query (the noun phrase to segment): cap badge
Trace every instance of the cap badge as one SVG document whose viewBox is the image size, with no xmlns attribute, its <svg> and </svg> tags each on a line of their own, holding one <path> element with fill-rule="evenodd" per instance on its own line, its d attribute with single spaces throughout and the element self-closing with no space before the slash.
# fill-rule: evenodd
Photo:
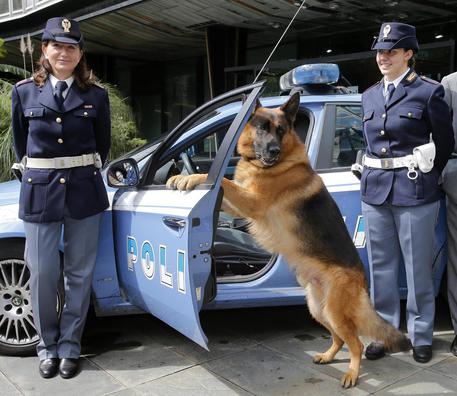
<svg viewBox="0 0 457 396">
<path fill-rule="evenodd" d="M 391 26 L 388 24 L 384 26 L 383 31 L 383 38 L 387 38 L 387 37 L 391 30 Z"/>
<path fill-rule="evenodd" d="M 63 19 L 61 23 L 63 29 L 65 33 L 69 33 L 70 31 L 71 26 L 71 22 L 67 19 Z"/>
</svg>

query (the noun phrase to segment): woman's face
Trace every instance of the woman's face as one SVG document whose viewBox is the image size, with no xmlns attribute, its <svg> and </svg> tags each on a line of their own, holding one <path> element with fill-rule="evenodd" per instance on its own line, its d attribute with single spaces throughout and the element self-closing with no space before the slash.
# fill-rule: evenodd
<svg viewBox="0 0 457 396">
<path fill-rule="evenodd" d="M 51 66 L 54 74 L 58 79 L 67 79 L 72 75 L 81 58 L 83 53 L 79 46 L 74 44 L 69 44 L 51 41 L 47 44 L 42 44 L 42 51 Z"/>
<path fill-rule="evenodd" d="M 401 48 L 397 49 L 387 50 L 378 50 L 377 52 L 376 59 L 380 72 L 385 76 L 388 81 L 393 81 L 407 70 L 408 66 L 408 61 L 413 55 L 413 50 L 405 50 Z"/>
</svg>

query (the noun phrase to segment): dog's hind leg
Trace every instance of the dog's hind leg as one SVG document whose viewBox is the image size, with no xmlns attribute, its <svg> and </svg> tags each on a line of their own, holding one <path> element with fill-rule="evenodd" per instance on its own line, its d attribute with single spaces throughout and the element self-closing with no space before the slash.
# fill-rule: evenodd
<svg viewBox="0 0 457 396">
<path fill-rule="evenodd" d="M 323 293 L 321 289 L 310 283 L 306 287 L 306 297 L 308 308 L 312 316 L 331 333 L 332 339 L 332 346 L 325 352 L 316 354 L 313 359 L 313 362 L 317 364 L 326 364 L 332 362 L 336 354 L 342 347 L 344 343 L 342 339 L 333 331 L 331 326 L 325 318 L 323 311 Z"/>
<path fill-rule="evenodd" d="M 317 364 L 324 364 L 331 363 L 334 359 L 335 355 L 339 352 L 344 344 L 344 341 L 332 330 L 330 326 L 329 326 L 324 323 L 320 322 L 323 325 L 328 329 L 331 334 L 332 338 L 332 344 L 330 348 L 325 352 L 316 354 L 313 359 L 313 362 Z"/>
<path fill-rule="evenodd" d="M 349 350 L 350 358 L 349 371 L 341 378 L 341 384 L 345 389 L 356 385 L 358 379 L 363 349 L 363 345 L 358 336 L 358 329 L 352 319 L 339 312 L 336 316 L 338 319 L 334 321 L 328 318 L 334 332 L 347 344 Z"/>
</svg>

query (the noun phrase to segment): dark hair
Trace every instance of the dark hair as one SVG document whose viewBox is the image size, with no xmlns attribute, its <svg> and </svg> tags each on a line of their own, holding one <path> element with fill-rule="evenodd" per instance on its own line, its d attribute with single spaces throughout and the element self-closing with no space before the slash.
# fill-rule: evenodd
<svg viewBox="0 0 457 396">
<path fill-rule="evenodd" d="M 79 88 L 86 90 L 93 84 L 97 83 L 97 79 L 93 74 L 91 70 L 88 69 L 84 51 L 80 60 L 78 64 L 75 68 L 73 74 L 75 81 Z M 49 74 L 52 74 L 52 67 L 42 52 L 40 59 L 38 63 L 39 68 L 33 75 L 33 79 L 35 83 L 39 86 L 43 86 L 48 78 Z M 49 44 L 49 41 L 46 41 L 42 44 L 46 46 Z"/>
<path fill-rule="evenodd" d="M 408 67 L 413 68 L 414 70 L 416 63 L 416 58 L 414 54 L 413 55 L 408 61 Z"/>
</svg>

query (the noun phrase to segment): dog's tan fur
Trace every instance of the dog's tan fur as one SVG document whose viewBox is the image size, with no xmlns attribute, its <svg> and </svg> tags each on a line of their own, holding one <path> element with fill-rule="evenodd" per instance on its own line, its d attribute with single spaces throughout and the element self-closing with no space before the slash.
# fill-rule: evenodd
<svg viewBox="0 0 457 396">
<path fill-rule="evenodd" d="M 241 158 L 236 168 L 234 181 L 223 179 L 224 198 L 223 205 L 224 210 L 251 220 L 250 231 L 260 245 L 272 253 L 282 254 L 296 274 L 299 284 L 306 289 L 306 299 L 311 315 L 331 332 L 333 342 L 328 351 L 315 355 L 314 362 L 322 364 L 331 362 L 345 342 L 350 352 L 350 363 L 348 372 L 342 377 L 341 384 L 345 387 L 354 386 L 357 382 L 363 347 L 358 335 L 366 335 L 383 342 L 389 350 L 406 350 L 409 346 L 408 339 L 376 314 L 369 299 L 363 268 L 350 238 L 340 214 L 334 218 L 335 232 L 330 227 L 317 230 L 308 228 L 307 218 L 309 211 L 303 216 L 297 214 L 297 207 L 305 206 L 317 196 L 326 190 L 322 180 L 311 168 L 304 145 L 294 131 L 292 126 L 298 107 L 298 99 L 292 97 L 286 104 L 276 109 L 257 108 L 254 114 L 257 119 L 266 120 L 273 129 L 280 124 L 286 130 L 281 140 L 279 158 L 273 166 L 266 166 L 255 156 L 254 145 L 258 136 L 257 126 L 249 122 L 242 133 L 237 145 Z M 318 231 L 328 238 L 341 238 L 355 263 L 344 263 L 336 256 L 327 255 L 319 250 L 309 235 Z M 187 191 L 206 181 L 206 175 L 195 174 L 188 176 L 174 176 L 167 183 L 168 187 Z M 322 212 L 313 216 L 326 216 Z M 326 242 L 322 241 L 324 252 Z"/>
</svg>

